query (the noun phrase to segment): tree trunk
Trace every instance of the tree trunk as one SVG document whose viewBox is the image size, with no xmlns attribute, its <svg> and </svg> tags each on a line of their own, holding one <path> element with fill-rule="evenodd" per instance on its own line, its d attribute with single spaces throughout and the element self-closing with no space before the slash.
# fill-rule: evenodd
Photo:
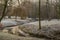
<svg viewBox="0 0 60 40">
<path fill-rule="evenodd" d="M 40 0 L 39 1 L 39 29 L 41 29 L 41 24 L 40 19 L 41 21 L 40 16 Z"/>
<path fill-rule="evenodd" d="M 1 19 L 0 17 L 0 23 L 1 21 L 4 17 L 5 15 L 5 11 L 7 7 L 8 0 L 4 0 L 5 2 L 4 8 L 3 11 Z"/>
</svg>

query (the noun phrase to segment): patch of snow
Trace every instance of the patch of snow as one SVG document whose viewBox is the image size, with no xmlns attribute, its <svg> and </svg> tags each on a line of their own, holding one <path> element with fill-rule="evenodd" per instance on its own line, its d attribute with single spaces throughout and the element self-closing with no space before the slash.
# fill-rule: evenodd
<svg viewBox="0 0 60 40">
<path fill-rule="evenodd" d="M 2 26 L 11 26 L 16 25 L 20 25 L 31 22 L 29 20 L 25 20 L 17 19 L 18 20 L 14 19 L 4 19 L 0 22 L 4 25 Z"/>
<path fill-rule="evenodd" d="M 18 25 L 16 24 L 18 23 L 13 20 L 8 19 L 6 20 L 7 19 L 3 20 L 0 22 L 4 25 L 2 26 L 9 26 Z"/>
<path fill-rule="evenodd" d="M 54 19 L 50 21 L 46 20 L 41 21 L 41 26 L 47 26 L 51 25 L 60 24 L 60 20 Z M 37 22 L 32 22 L 24 24 L 25 25 L 34 24 L 32 25 L 37 25 L 38 26 L 39 25 L 39 21 L 35 21 Z"/>
<path fill-rule="evenodd" d="M 31 22 L 27 20 L 17 20 L 17 23 L 21 25 L 24 24 Z"/>
</svg>

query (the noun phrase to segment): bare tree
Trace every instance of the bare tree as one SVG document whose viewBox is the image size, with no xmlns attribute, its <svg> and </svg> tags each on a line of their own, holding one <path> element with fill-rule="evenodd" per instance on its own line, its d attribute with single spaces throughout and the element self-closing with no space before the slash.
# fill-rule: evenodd
<svg viewBox="0 0 60 40">
<path fill-rule="evenodd" d="M 40 0 L 39 1 L 39 29 L 41 29 L 41 25 L 40 18 L 41 17 L 40 14 Z"/>
<path fill-rule="evenodd" d="M 27 12 L 25 11 L 27 11 L 25 7 L 24 6 L 20 4 L 20 0 L 18 0 L 19 8 L 21 8 L 23 12 L 22 13 L 20 12 L 21 19 L 26 19 L 27 15 Z M 21 1 L 22 1 L 23 0 L 21 0 Z"/>
<path fill-rule="evenodd" d="M 13 10 L 12 9 L 12 0 L 9 0 L 9 4 L 8 7 L 9 13 L 7 14 L 11 14 Z M 8 15 L 8 18 L 11 18 L 11 15 Z"/>
<path fill-rule="evenodd" d="M 46 0 L 46 14 L 48 20 L 49 17 L 49 0 Z"/>
<path fill-rule="evenodd" d="M 5 11 L 7 7 L 8 0 L 4 0 L 5 2 L 5 3 L 2 15 L 0 19 L 0 23 L 1 21 L 4 17 L 6 15 L 5 12 Z"/>
<path fill-rule="evenodd" d="M 58 12 L 59 17 L 58 15 L 59 19 L 60 19 L 60 0 L 59 1 L 59 7 L 58 5 L 59 9 L 59 14 Z"/>
</svg>

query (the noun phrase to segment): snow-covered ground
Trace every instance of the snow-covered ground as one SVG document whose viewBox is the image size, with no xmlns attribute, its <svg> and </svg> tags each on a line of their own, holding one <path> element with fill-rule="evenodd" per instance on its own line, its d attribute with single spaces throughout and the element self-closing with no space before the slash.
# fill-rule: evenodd
<svg viewBox="0 0 60 40">
<path fill-rule="evenodd" d="M 20 25 L 27 23 L 31 22 L 29 20 L 25 20 L 17 19 L 18 20 L 12 19 L 4 19 L 0 22 L 4 25 L 2 26 L 9 26 Z"/>
<path fill-rule="evenodd" d="M 35 21 L 37 22 L 32 22 L 24 24 L 21 26 L 20 25 L 20 30 L 21 28 L 24 32 L 28 33 L 32 33 L 37 34 L 38 33 L 39 25 L 39 21 Z M 47 28 L 48 30 L 48 28 L 56 26 L 56 27 L 59 26 L 60 26 L 60 20 L 54 19 L 50 20 L 52 21 L 45 20 L 41 21 L 41 28 Z M 53 26 L 50 25 L 55 25 Z M 57 26 L 57 24 L 58 24 L 58 25 Z"/>
<path fill-rule="evenodd" d="M 9 26 L 18 25 L 16 24 L 18 23 L 13 20 L 7 19 L 9 20 L 6 19 L 4 20 L 3 20 L 0 22 L 4 25 L 2 26 Z"/>
<path fill-rule="evenodd" d="M 28 20 L 23 20 L 19 19 L 16 21 L 12 19 L 3 19 L 1 23 L 5 26 L 15 25 L 20 24 L 24 24 L 25 25 L 32 24 L 38 26 L 39 26 L 39 21 L 31 22 Z M 45 20 L 41 21 L 41 26 L 48 26 L 58 24 L 60 24 L 60 20 L 54 19 L 50 20 L 52 21 Z"/>
<path fill-rule="evenodd" d="M 45 20 L 41 21 L 41 26 L 48 26 L 58 24 L 60 24 L 60 20 L 54 19 L 50 20 L 52 21 Z M 31 24 L 39 26 L 39 21 L 35 21 L 37 22 L 31 22 L 23 25 Z"/>
</svg>

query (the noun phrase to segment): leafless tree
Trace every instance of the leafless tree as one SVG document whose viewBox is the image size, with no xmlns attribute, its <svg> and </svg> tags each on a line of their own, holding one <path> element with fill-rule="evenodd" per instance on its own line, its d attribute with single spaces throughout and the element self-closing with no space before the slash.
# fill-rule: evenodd
<svg viewBox="0 0 60 40">
<path fill-rule="evenodd" d="M 46 14 L 48 20 L 49 17 L 49 0 L 46 0 Z"/>
<path fill-rule="evenodd" d="M 27 15 L 27 11 L 25 7 L 22 5 L 21 5 L 19 0 L 18 0 L 19 8 L 21 8 L 23 12 L 22 11 L 22 14 L 20 10 L 20 15 L 21 19 L 26 19 Z M 21 0 L 21 1 L 22 1 L 23 0 Z"/>
<path fill-rule="evenodd" d="M 4 8 L 2 14 L 1 18 L 0 19 L 0 23 L 1 21 L 4 17 L 6 14 L 5 13 L 7 6 L 8 0 L 4 0 L 5 2 Z"/>
<path fill-rule="evenodd" d="M 40 20 L 41 22 L 40 17 L 41 17 L 40 14 L 41 13 L 40 10 L 40 0 L 39 1 L 39 29 L 41 29 L 41 24 Z"/>
<path fill-rule="evenodd" d="M 9 19 L 10 17 L 11 19 L 11 15 L 8 15 L 9 14 L 11 14 L 13 10 L 12 9 L 12 0 L 9 0 L 8 6 L 8 10 L 9 10 L 8 14 L 7 14 Z"/>
</svg>

